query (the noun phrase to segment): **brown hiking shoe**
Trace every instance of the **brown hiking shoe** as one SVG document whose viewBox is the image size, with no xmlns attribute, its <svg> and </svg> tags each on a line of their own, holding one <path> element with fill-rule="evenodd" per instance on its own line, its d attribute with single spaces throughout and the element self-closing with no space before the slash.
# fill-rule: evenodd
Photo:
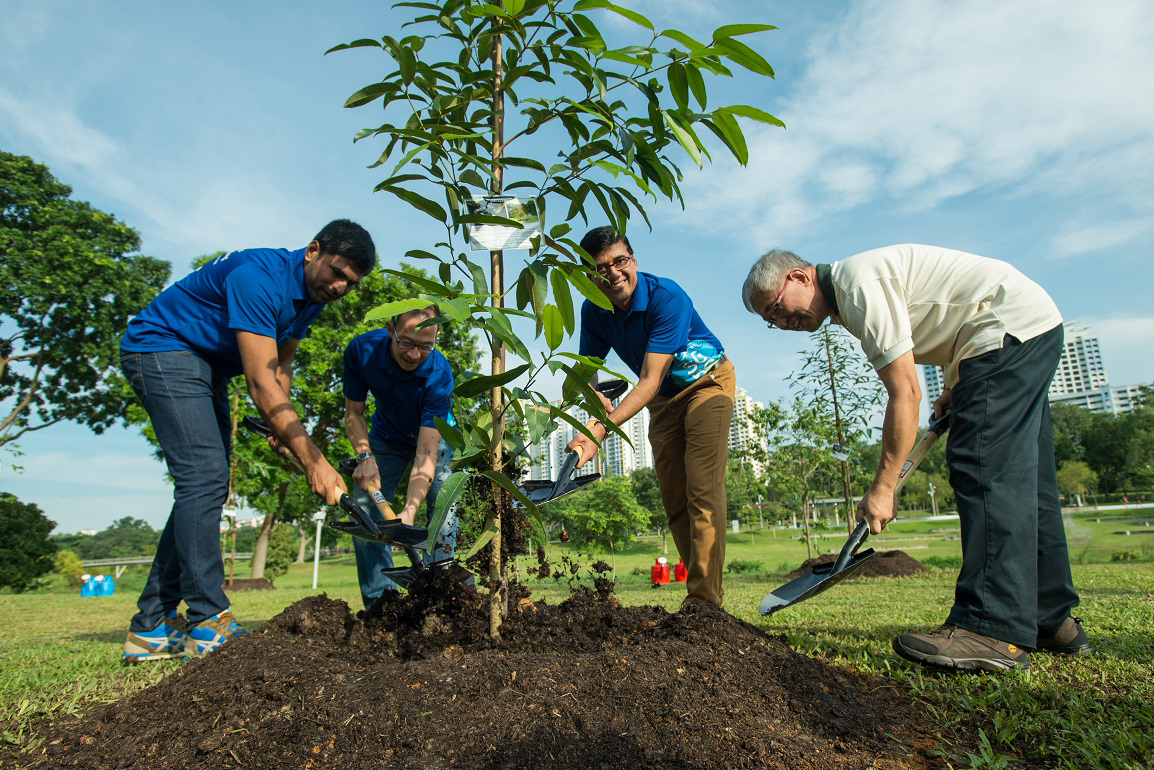
<svg viewBox="0 0 1154 770">
<path fill-rule="evenodd" d="M 893 639 L 893 649 L 902 657 L 910 661 L 937 668 L 971 671 L 987 671 L 996 672 L 1029 668 L 1027 652 L 1018 646 L 947 624 L 935 631 L 925 634 L 902 633 Z"/>
<path fill-rule="evenodd" d="M 1082 627 L 1080 619 L 1069 615 L 1053 636 L 1039 636 L 1036 643 L 1036 650 L 1058 655 L 1083 656 L 1092 654 L 1092 648 Z"/>
</svg>

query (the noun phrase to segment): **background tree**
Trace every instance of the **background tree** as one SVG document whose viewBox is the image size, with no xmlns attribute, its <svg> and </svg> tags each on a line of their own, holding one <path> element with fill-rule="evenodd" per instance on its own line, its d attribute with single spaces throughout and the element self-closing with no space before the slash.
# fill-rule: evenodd
<svg viewBox="0 0 1154 770">
<path fill-rule="evenodd" d="M 55 523 L 45 517 L 40 508 L 32 503 L 23 503 L 12 494 L 0 492 L 0 588 L 7 588 L 19 593 L 34 587 L 42 576 L 52 571 L 57 547 L 49 537 Z"/>
<path fill-rule="evenodd" d="M 129 317 L 140 311 L 162 288 L 169 277 L 169 263 L 133 253 L 139 249 L 140 239 L 135 231 L 86 203 L 70 199 L 71 188 L 55 179 L 45 167 L 24 156 L 0 152 L 0 329 L 0 402 L 6 405 L 0 416 L 0 447 L 10 445 L 26 432 L 43 429 L 64 420 L 73 420 L 99 433 L 121 417 L 132 396 L 119 372 L 119 341 Z"/>
<path fill-rule="evenodd" d="M 668 517 L 662 501 L 654 468 L 637 468 L 630 476 L 631 487 L 635 500 L 648 511 L 650 516 L 647 529 L 659 532 L 662 538 L 662 550 L 664 554 L 668 554 Z"/>
<path fill-rule="evenodd" d="M 1059 490 L 1068 495 L 1082 495 L 1089 491 L 1096 489 L 1098 484 L 1098 476 L 1085 462 L 1072 460 L 1061 463 L 1057 470 L 1057 481 Z"/>
<path fill-rule="evenodd" d="M 639 504 L 633 495 L 630 480 L 622 476 L 610 476 L 588 487 L 588 491 L 576 498 L 570 505 L 566 513 L 574 525 L 574 538 L 596 544 L 609 550 L 614 571 L 616 549 L 634 541 L 637 531 L 648 526 L 651 513 Z"/>
<path fill-rule="evenodd" d="M 750 463 L 731 459 L 727 464 L 725 483 L 727 499 L 727 517 L 730 521 L 737 519 L 744 525 L 749 527 L 758 521 L 758 513 L 754 503 L 763 490 Z"/>
<path fill-rule="evenodd" d="M 815 414 L 821 416 L 823 423 L 833 426 L 831 453 L 839 463 L 842 485 L 841 492 L 847 511 L 854 511 L 851 469 L 851 455 L 869 441 L 883 401 L 883 385 L 861 351 L 858 342 L 842 327 L 827 323 L 810 335 L 811 347 L 802 353 L 803 361 L 800 370 L 789 376 L 790 384 Z M 853 531 L 855 516 L 849 515 L 846 522 L 848 530 Z"/>
<path fill-rule="evenodd" d="M 465 422 L 459 430 L 441 433 L 494 484 L 489 563 L 491 634 L 498 634 L 507 572 L 501 546 L 502 516 L 512 510 L 508 495 L 524 498 L 503 473 L 507 462 L 506 415 L 528 423 L 529 443 L 537 442 L 559 420 L 571 421 L 564 408 L 580 399 L 593 417 L 605 418 L 604 410 L 586 383 L 601 362 L 557 351 L 576 325 L 573 289 L 601 307 L 610 306 L 593 282 L 567 220 L 587 217 L 586 207 L 597 207 L 605 220 L 623 233 L 633 212 L 646 216 L 637 194 L 680 201 L 680 170 L 667 153 L 679 147 L 698 166 L 710 153 L 699 132 L 707 130 L 743 165 L 749 155 L 737 116 L 781 126 L 776 118 L 756 108 L 741 105 L 707 108 L 706 76 L 728 76 L 733 65 L 770 77 L 773 71 L 761 55 L 736 38 L 773 28 L 762 24 L 728 25 L 717 29 L 709 41 L 699 41 L 676 30 L 657 31 L 646 17 L 605 0 L 504 0 L 499 4 L 467 0 L 404 3 L 418 11 L 404 38 L 361 39 L 332 49 L 375 47 L 390 61 L 388 75 L 353 94 L 345 106 L 379 105 L 386 112 L 382 125 L 359 132 L 356 139 L 378 138 L 386 144 L 378 163 L 391 169 L 376 189 L 391 193 L 443 225 L 446 234 L 436 253 L 416 248 L 407 254 L 438 261 L 437 279 L 425 287 L 451 319 L 474 326 L 484 334 L 491 350 L 490 375 L 457 385 L 461 395 L 489 394 L 489 425 Z M 531 241 L 526 265 L 507 284 L 503 251 L 490 251 L 487 268 L 463 250 L 468 227 L 486 223 L 521 228 L 519 220 L 475 209 L 473 200 L 513 192 L 534 207 L 542 222 L 542 234 Z M 593 19 L 602 12 L 634 23 L 641 35 L 634 45 L 611 47 Z M 535 386 L 543 369 L 565 377 L 562 405 L 554 408 Z M 538 364 L 513 326 L 518 316 L 527 319 L 548 348 Z M 506 348 L 525 363 L 506 368 Z M 516 309 L 507 307 L 507 289 L 516 286 Z M 521 498 L 531 516 L 537 517 L 536 506 Z M 531 155 L 553 158 L 550 166 Z M 527 376 L 524 386 L 509 386 Z"/>
</svg>

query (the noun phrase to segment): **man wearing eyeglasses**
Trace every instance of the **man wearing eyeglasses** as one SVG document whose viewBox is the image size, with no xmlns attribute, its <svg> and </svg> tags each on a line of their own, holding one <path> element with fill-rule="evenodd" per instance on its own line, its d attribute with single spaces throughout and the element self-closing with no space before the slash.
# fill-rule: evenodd
<svg viewBox="0 0 1154 770">
<path fill-rule="evenodd" d="M 888 392 L 879 468 L 857 511 L 876 535 L 896 515 L 895 485 L 916 436 L 921 394 L 915 363 L 944 366 L 946 388 L 933 405 L 934 417 L 951 412 L 947 460 L 961 524 L 963 560 L 952 609 L 941 629 L 925 634 L 902 633 L 893 639 L 894 650 L 911 661 L 938 668 L 997 671 L 1028 667 L 1027 648 L 1068 655 L 1088 655 L 1091 649 L 1079 620 L 1069 613 L 1080 602 L 1072 581 L 1057 489 L 1048 390 L 1063 350 L 1062 316 L 1046 291 L 1005 262 L 938 247 L 906 244 L 866 251 L 830 265 L 812 265 L 789 251 L 773 250 L 754 264 L 743 286 L 744 305 L 774 328 L 813 332 L 829 317 L 857 337 Z"/>
<path fill-rule="evenodd" d="M 354 498 L 364 510 L 379 521 L 384 521 L 368 493 L 379 489 L 386 499 L 393 497 L 405 468 L 412 464 L 404 505 L 397 516 L 411 526 L 421 502 L 427 502 L 427 516 L 431 518 L 438 490 L 448 474 L 452 452 L 433 424 L 437 416 L 453 425 L 450 396 L 455 380 L 448 361 L 435 347 L 440 326 L 420 324 L 441 314 L 436 304 L 396 316 L 381 328 L 356 336 L 345 349 L 343 374 L 346 432 L 356 454 Z M 380 571 L 393 566 L 391 546 L 353 538 L 362 598 L 367 609 L 385 590 L 397 590 L 397 585 Z M 455 548 L 457 517 L 451 513 L 438 536 L 438 546 L 431 559 L 450 558 Z M 371 431 L 366 418 L 366 399 L 371 392 L 375 402 Z"/>
<path fill-rule="evenodd" d="M 598 286 L 614 306 L 612 312 L 585 300 L 581 313 L 580 354 L 604 358 L 612 349 L 639 378 L 637 385 L 622 398 L 615 409 L 605 400 L 609 421 L 619 426 L 647 406 L 650 412 L 650 438 L 660 493 L 679 555 L 688 568 L 686 601 L 697 600 L 723 605 L 722 573 L 724 565 L 726 521 L 725 473 L 735 393 L 735 374 L 720 342 L 703 322 L 685 291 L 672 280 L 640 272 L 628 239 L 610 227 L 598 227 L 586 234 L 579 245 L 589 254 L 600 277 Z M 567 447 L 579 452 L 583 463 L 595 455 L 599 445 L 580 433 Z M 590 429 L 600 443 L 609 433 L 605 425 L 594 423 Z"/>
</svg>

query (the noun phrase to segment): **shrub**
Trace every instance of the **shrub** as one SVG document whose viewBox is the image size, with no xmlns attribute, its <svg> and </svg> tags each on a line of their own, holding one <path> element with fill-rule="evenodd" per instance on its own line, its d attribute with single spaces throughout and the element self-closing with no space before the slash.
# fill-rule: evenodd
<svg viewBox="0 0 1154 770">
<path fill-rule="evenodd" d="M 749 560 L 732 560 L 726 566 L 726 571 L 732 574 L 753 573 L 757 573 L 763 571 L 763 563 L 759 561 Z"/>
<path fill-rule="evenodd" d="M 81 587 L 82 581 L 83 567 L 80 559 L 74 551 L 67 549 L 62 549 L 57 553 L 54 563 L 54 572 L 61 576 L 65 584 L 73 588 Z"/>
<path fill-rule="evenodd" d="M 293 563 L 296 557 L 298 536 L 295 527 L 284 523 L 279 523 L 274 526 L 270 536 L 265 568 L 265 578 L 271 582 L 288 571 L 289 566 Z"/>
</svg>

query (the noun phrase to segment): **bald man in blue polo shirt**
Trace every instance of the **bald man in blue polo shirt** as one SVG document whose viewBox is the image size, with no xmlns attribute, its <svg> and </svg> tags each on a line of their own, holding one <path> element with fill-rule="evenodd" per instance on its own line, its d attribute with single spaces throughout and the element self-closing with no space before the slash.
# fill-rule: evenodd
<svg viewBox="0 0 1154 770">
<path fill-rule="evenodd" d="M 624 396 L 615 409 L 605 400 L 609 420 L 620 426 L 647 405 L 651 414 L 649 435 L 661 497 L 678 552 L 687 567 L 687 600 L 702 600 L 721 606 L 723 602 L 722 573 L 724 565 L 726 511 L 725 473 L 735 393 L 735 374 L 721 344 L 700 318 L 687 294 L 672 280 L 640 272 L 628 239 L 607 226 L 587 232 L 580 245 L 592 258 L 600 276 L 599 287 L 614 306 L 610 312 L 587 300 L 583 303 L 579 353 L 604 358 L 612 349 L 639 378 L 637 386 Z M 581 433 L 567 447 L 579 451 L 583 463 L 596 454 L 597 445 Z M 599 442 L 604 440 L 609 429 L 597 422 L 590 428 Z"/>
<path fill-rule="evenodd" d="M 376 489 L 390 500 L 407 465 L 413 463 L 403 507 L 398 516 L 411 526 L 422 501 L 427 501 L 427 516 L 432 519 L 437 493 L 450 471 L 451 450 L 438 433 L 434 420 L 438 417 L 453 425 L 450 397 L 455 381 L 447 359 L 434 347 L 440 326 L 420 324 L 441 314 L 436 304 L 406 313 L 391 319 L 384 327 L 356 336 L 347 347 L 344 358 L 345 427 L 356 454 L 357 467 L 354 476 L 356 501 L 376 519 L 383 521 L 369 494 Z M 396 590 L 396 584 L 381 571 L 393 567 L 391 546 L 353 538 L 362 597 L 366 609 L 387 590 Z M 449 558 L 454 552 L 458 518 L 451 512 L 438 534 L 438 545 L 430 559 Z M 370 432 L 366 414 L 367 394 L 372 393 L 375 405 Z"/>
<path fill-rule="evenodd" d="M 121 368 L 148 414 L 174 483 L 174 501 L 124 646 L 124 662 L 170 658 L 182 653 L 204 654 L 246 631 L 233 619 L 223 587 L 224 577 L 218 525 L 228 492 L 231 428 L 227 384 L 233 376 L 244 374 L 250 396 L 274 434 L 276 442 L 299 459 L 311 490 L 332 506 L 346 490 L 342 479 L 309 438 L 290 400 L 291 364 L 300 340 L 326 304 L 345 295 L 376 265 L 375 247 L 367 231 L 349 220 L 336 220 L 326 225 L 304 249 L 251 249 L 224 254 L 167 288 L 130 322 L 121 343 Z M 182 599 L 187 605 L 187 620 L 177 610 Z"/>
</svg>

